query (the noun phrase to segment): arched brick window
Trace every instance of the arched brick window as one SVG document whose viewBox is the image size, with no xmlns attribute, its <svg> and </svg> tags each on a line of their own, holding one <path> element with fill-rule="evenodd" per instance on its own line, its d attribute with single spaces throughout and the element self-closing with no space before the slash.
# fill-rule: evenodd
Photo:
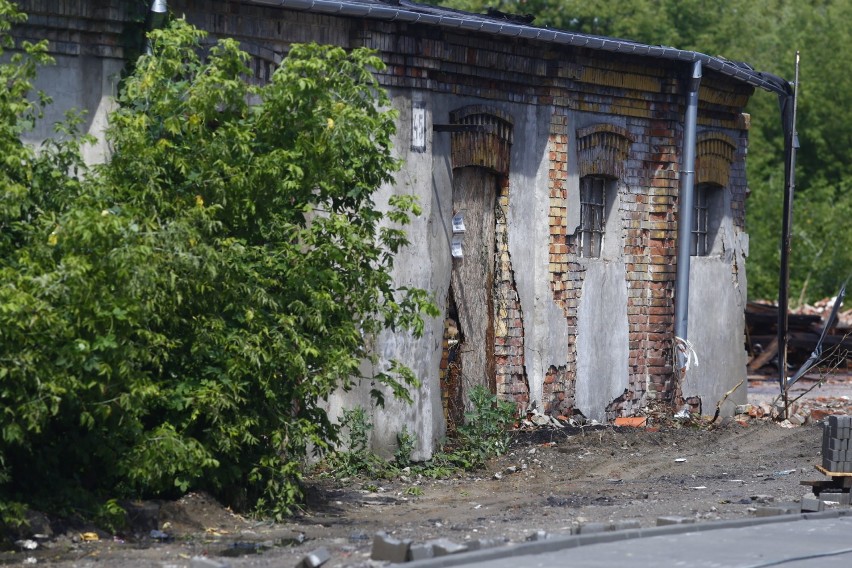
<svg viewBox="0 0 852 568">
<path fill-rule="evenodd" d="M 720 132 L 707 132 L 699 134 L 696 146 L 696 182 L 694 200 L 694 219 L 692 231 L 693 235 L 691 250 L 692 256 L 709 256 L 719 251 L 718 235 L 722 220 L 725 216 L 725 193 L 729 183 L 736 147 L 732 138 Z"/>
<path fill-rule="evenodd" d="M 577 233 L 577 255 L 584 258 L 598 258 L 606 255 L 604 243 L 607 223 L 617 205 L 618 197 L 618 180 L 623 177 L 632 138 L 626 130 L 618 126 L 607 124 L 598 124 L 577 130 L 578 165 L 580 178 L 580 223 Z"/>
</svg>

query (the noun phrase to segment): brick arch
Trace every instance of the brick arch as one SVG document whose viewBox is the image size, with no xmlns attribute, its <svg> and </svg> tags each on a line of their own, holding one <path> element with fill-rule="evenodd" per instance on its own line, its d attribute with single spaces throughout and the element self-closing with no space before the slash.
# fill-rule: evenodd
<svg viewBox="0 0 852 568">
<path fill-rule="evenodd" d="M 496 108 L 483 105 L 471 105 L 450 112 L 450 120 L 451 124 L 470 126 L 471 130 L 454 132 L 452 136 L 451 152 L 453 167 L 477 166 L 491 170 L 502 176 L 509 176 L 510 150 L 513 138 L 513 120 L 508 114 Z"/>
<path fill-rule="evenodd" d="M 696 180 L 698 184 L 709 183 L 724 187 L 728 186 L 732 166 L 736 149 L 736 144 L 731 137 L 717 132 L 699 134 L 696 145 Z"/>
<path fill-rule="evenodd" d="M 624 177 L 625 164 L 629 153 L 629 148 L 633 138 L 627 130 L 618 126 L 604 123 L 578 129 L 577 134 L 577 145 L 579 172 L 580 177 L 591 175 L 600 175 L 615 178 L 620 178 Z"/>
</svg>

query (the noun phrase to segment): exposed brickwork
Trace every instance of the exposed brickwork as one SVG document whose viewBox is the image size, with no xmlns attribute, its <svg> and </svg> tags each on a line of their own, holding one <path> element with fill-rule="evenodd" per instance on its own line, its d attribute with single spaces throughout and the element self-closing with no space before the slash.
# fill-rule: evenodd
<svg viewBox="0 0 852 568">
<path fill-rule="evenodd" d="M 573 241 L 567 238 L 567 186 L 569 162 L 568 155 L 568 117 L 562 109 L 557 109 L 551 118 L 547 151 L 550 165 L 548 178 L 549 200 L 549 271 L 551 288 L 556 305 L 561 308 L 566 319 L 569 332 L 566 346 L 565 365 L 558 368 L 551 366 L 545 378 L 543 398 L 544 412 L 568 413 L 573 408 L 576 377 L 576 347 L 577 307 L 585 268 L 576 261 Z"/>
<path fill-rule="evenodd" d="M 696 147 L 696 183 L 712 183 L 724 187 L 728 186 L 731 172 L 731 168 L 736 150 L 736 143 L 728 136 L 719 132 L 705 132 L 698 136 Z"/>
<path fill-rule="evenodd" d="M 560 415 L 571 416 L 575 401 L 575 381 L 568 379 L 568 370 L 566 366 L 550 366 L 545 376 L 544 380 L 542 398 L 545 413 L 556 415 Z"/>
<path fill-rule="evenodd" d="M 454 168 L 469 166 L 484 167 L 506 177 L 509 173 L 510 151 L 512 140 L 512 121 L 510 117 L 498 109 L 478 105 L 474 105 L 453 111 L 450 115 L 451 124 L 466 125 L 479 129 L 469 132 L 453 133 L 451 150 Z"/>
<path fill-rule="evenodd" d="M 601 124 L 581 129 L 577 131 L 577 147 L 579 171 L 579 176 L 598 175 L 605 175 L 620 179 L 623 178 L 628 159 L 631 136 L 625 129 L 609 124 Z"/>
<path fill-rule="evenodd" d="M 615 399 L 607 406 L 605 410 L 607 421 L 614 421 L 625 414 L 626 407 L 630 407 L 632 402 L 636 399 L 635 395 L 632 391 L 625 389 L 624 393 Z"/>
<path fill-rule="evenodd" d="M 630 354 L 630 384 L 627 391 L 634 393 L 632 402 L 640 401 L 641 397 L 669 402 L 672 398 L 675 384 L 672 363 L 672 343 L 674 308 L 673 298 L 676 267 L 677 228 L 676 221 L 677 200 L 679 189 L 679 150 L 681 143 L 682 130 L 676 120 L 659 118 L 643 124 L 643 134 L 637 140 L 640 149 L 632 157 L 643 166 L 636 169 L 635 177 L 626 181 L 639 219 L 632 219 L 625 244 L 625 259 L 628 282 L 628 311 Z M 627 398 L 621 408 L 626 411 Z"/>
<path fill-rule="evenodd" d="M 577 259 L 574 240 L 567 233 L 567 176 L 603 174 L 618 178 L 620 191 L 615 231 L 622 240 L 620 260 L 625 264 L 629 342 L 628 389 L 606 407 L 607 418 L 628 414 L 652 398 L 669 402 L 675 392 L 671 357 L 680 151 L 682 142 L 683 98 L 683 64 L 632 56 L 473 33 L 459 33 L 422 25 L 364 20 L 216 0 L 174 0 L 169 7 L 215 36 L 235 36 L 252 56 L 251 66 L 257 81 L 265 81 L 292 43 L 312 41 L 349 47 L 365 46 L 376 49 L 388 68 L 376 77 L 384 87 L 479 98 L 489 105 L 486 113 L 472 106 L 454 117 L 457 122 L 484 126 L 492 130 L 475 136 L 453 137 L 453 163 L 487 167 L 501 176 L 496 211 L 496 249 L 494 287 L 496 380 L 499 395 L 524 405 L 539 393 L 529 393 L 524 356 L 523 314 L 515 285 L 508 232 L 511 120 L 498 109 L 507 102 L 552 108 L 547 145 L 549 209 L 548 268 L 553 301 L 563 312 L 568 331 L 564 354 L 546 373 L 542 396 L 546 412 L 569 414 L 575 401 L 577 314 L 585 268 Z M 115 0 L 46 2 L 42 0 L 20 0 L 19 7 L 31 14 L 29 23 L 17 27 L 16 39 L 49 39 L 52 53 L 123 58 L 141 46 L 127 44 L 128 30 L 138 30 L 144 14 L 144 4 Z M 745 157 L 749 116 L 740 113 L 754 89 L 706 70 L 701 86 L 696 180 L 715 183 L 729 191 L 734 231 L 744 231 L 746 194 Z M 447 314 L 440 376 L 446 417 L 451 423 L 461 408 L 453 359 L 455 316 Z M 568 120 L 572 113 L 593 114 L 598 124 L 575 132 Z M 578 156 L 568 156 L 569 136 L 576 136 Z M 575 158 L 580 171 L 569 173 L 570 158 Z M 732 273 L 742 269 L 735 258 Z"/>
<path fill-rule="evenodd" d="M 507 222 L 509 202 L 509 189 L 508 178 L 504 178 L 500 186 L 496 208 L 496 249 L 497 253 L 495 276 L 495 344 L 497 394 L 505 400 L 514 400 L 523 411 L 530 401 L 530 389 L 527 379 L 524 355 L 524 339 L 523 314 L 515 284 L 508 241 L 509 234 Z"/>
</svg>

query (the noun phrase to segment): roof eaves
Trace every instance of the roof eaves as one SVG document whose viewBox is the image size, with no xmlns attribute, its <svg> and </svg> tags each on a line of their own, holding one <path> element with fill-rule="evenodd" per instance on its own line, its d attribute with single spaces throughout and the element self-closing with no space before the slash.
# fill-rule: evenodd
<svg viewBox="0 0 852 568">
<path fill-rule="evenodd" d="M 491 17 L 431 6 L 423 6 L 404 0 L 397 6 L 376 2 L 352 0 L 248 0 L 252 3 L 287 8 L 296 10 L 436 26 L 453 29 L 460 29 L 507 37 L 519 37 L 532 40 L 597 50 L 685 62 L 700 60 L 704 67 L 734 79 L 780 95 L 792 94 L 792 86 L 787 80 L 769 73 L 755 71 L 746 65 L 692 51 L 681 50 L 665 46 L 651 46 L 632 41 L 544 28 L 500 20 Z"/>
</svg>

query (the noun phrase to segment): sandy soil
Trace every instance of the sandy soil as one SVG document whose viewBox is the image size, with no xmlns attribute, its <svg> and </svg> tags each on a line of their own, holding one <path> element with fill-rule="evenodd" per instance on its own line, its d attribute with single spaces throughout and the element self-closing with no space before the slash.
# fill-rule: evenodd
<svg viewBox="0 0 852 568">
<path fill-rule="evenodd" d="M 259 522 L 232 514 L 207 496 L 193 493 L 174 503 L 146 503 L 149 518 L 136 523 L 146 532 L 121 537 L 100 533 L 98 541 L 84 542 L 73 529 L 44 542 L 36 550 L 4 553 L 0 561 L 18 564 L 30 558 L 57 566 L 143 566 L 188 567 L 194 555 L 235 566 L 295 566 L 306 553 L 325 545 L 333 556 L 326 566 L 368 566 L 373 533 L 380 530 L 419 542 L 442 536 L 458 542 L 490 536 L 517 542 L 538 530 L 558 535 L 584 522 L 636 519 L 644 526 L 653 526 L 658 516 L 675 515 L 695 518 L 697 522 L 746 517 L 765 502 L 798 500 L 807 491 L 798 481 L 823 477 L 813 467 L 820 462 L 821 427 L 816 424 L 787 429 L 769 421 L 753 420 L 741 424 L 731 420 L 712 428 L 670 427 L 657 430 L 611 428 L 519 432 L 510 453 L 488 464 L 487 470 L 449 480 L 405 479 L 393 480 L 313 481 L 308 505 L 301 515 L 284 524 Z M 175 538 L 170 542 L 156 542 L 148 537 L 146 522 Z"/>
</svg>

